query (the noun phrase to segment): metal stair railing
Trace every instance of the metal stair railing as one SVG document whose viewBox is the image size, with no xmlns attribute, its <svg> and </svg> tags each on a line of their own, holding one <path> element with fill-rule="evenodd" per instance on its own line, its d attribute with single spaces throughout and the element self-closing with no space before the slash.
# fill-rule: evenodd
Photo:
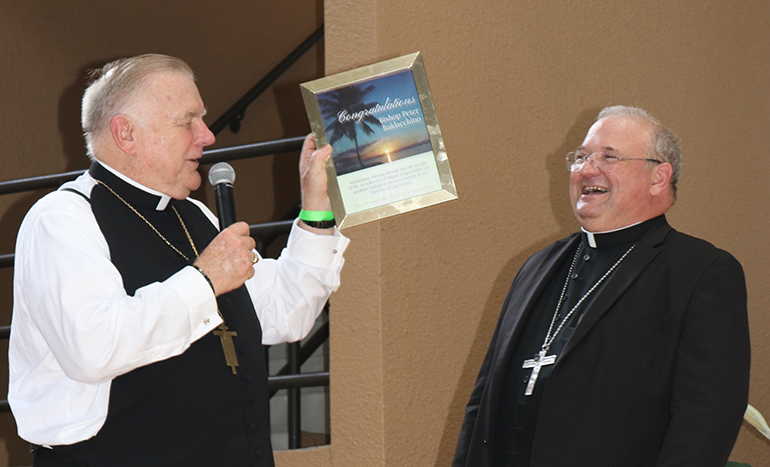
<svg viewBox="0 0 770 467">
<path fill-rule="evenodd" d="M 322 25 L 316 30 L 309 37 L 298 46 L 284 59 L 277 65 L 261 80 L 208 128 L 216 135 L 228 125 L 233 133 L 237 133 L 240 129 L 240 123 L 244 117 L 246 108 L 260 95 L 266 90 L 289 68 L 324 37 L 324 25 Z"/>
<path fill-rule="evenodd" d="M 273 376 L 268 376 L 268 385 L 270 397 L 285 388 L 288 392 L 288 423 L 289 449 L 301 448 L 300 388 L 329 386 L 329 372 L 300 373 L 300 367 L 328 338 L 328 321 L 306 339 L 303 346 L 299 342 L 287 344 L 287 363 Z M 249 158 L 261 157 L 288 152 L 295 152 L 301 149 L 305 137 L 295 137 L 278 140 L 205 151 L 200 163 L 205 164 Z M 57 187 L 62 183 L 76 178 L 86 170 L 84 170 L 0 182 L 0 194 L 9 194 Z M 262 254 L 273 241 L 283 235 L 288 235 L 293 225 L 293 219 L 287 219 L 250 225 L 250 235 L 258 242 L 258 249 Z M 0 254 L 0 268 L 11 268 L 13 264 L 15 254 Z M 8 339 L 10 335 L 10 326 L 0 326 L 0 339 Z M 10 408 L 7 400 L 0 400 L 0 413 L 10 412 Z M 328 302 L 324 309 L 328 313 Z"/>
<path fill-rule="evenodd" d="M 249 158 L 262 157 L 282 153 L 300 151 L 304 137 L 293 137 L 284 139 L 205 151 L 200 164 L 205 164 Z M 0 182 L 0 194 L 9 194 L 57 187 L 62 183 L 74 179 L 85 172 L 84 170 Z M 288 234 L 293 224 L 293 220 L 281 220 L 250 225 L 250 235 L 259 241 L 264 243 L 262 250 L 266 249 L 272 239 Z M 0 268 L 12 268 L 15 254 L 0 254 Z M 271 388 L 275 387 L 282 389 L 296 386 L 296 382 L 303 379 L 284 377 L 275 381 L 292 381 L 286 386 L 271 382 Z M 0 339 L 8 339 L 10 332 L 10 326 L 0 326 Z M 321 345 L 316 345 L 310 353 L 316 349 Z M 0 412 L 2 412 L 2 401 L 0 401 Z M 285 368 L 280 374 L 285 375 Z M 305 349 L 304 354 L 309 351 Z M 303 361 L 307 359 L 308 354 Z"/>
</svg>

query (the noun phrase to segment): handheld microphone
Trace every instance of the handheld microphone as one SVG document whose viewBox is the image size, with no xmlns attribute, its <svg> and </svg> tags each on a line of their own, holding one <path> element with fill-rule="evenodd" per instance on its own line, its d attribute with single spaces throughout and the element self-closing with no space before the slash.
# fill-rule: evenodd
<svg viewBox="0 0 770 467">
<path fill-rule="evenodd" d="M 213 165 L 209 171 L 209 181 L 214 188 L 216 199 L 216 207 L 221 231 L 237 221 L 235 207 L 233 185 L 235 178 L 235 171 L 228 163 L 220 162 Z"/>
</svg>

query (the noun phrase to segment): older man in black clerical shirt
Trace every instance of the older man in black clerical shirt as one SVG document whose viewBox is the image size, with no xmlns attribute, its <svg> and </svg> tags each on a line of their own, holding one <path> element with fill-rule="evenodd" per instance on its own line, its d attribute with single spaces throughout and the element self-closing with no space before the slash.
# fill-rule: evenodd
<svg viewBox="0 0 770 467">
<path fill-rule="evenodd" d="M 89 155 L 93 162 L 88 172 L 37 202 L 24 219 L 17 240 L 14 280 L 14 306 L 9 353 L 10 379 L 8 398 L 22 438 L 34 445 L 33 466 L 165 466 L 274 466 L 269 429 L 267 375 L 262 345 L 299 340 L 309 331 L 332 290 L 337 288 L 347 241 L 327 220 L 330 210 L 324 165 L 331 155 L 330 146 L 317 150 L 312 135 L 307 138 L 300 155 L 302 211 L 291 232 L 286 248 L 277 260 L 259 258 L 247 224 L 239 221 L 220 232 L 216 218 L 203 204 L 187 197 L 202 183 L 198 168 L 203 149 L 215 140 L 203 120 L 206 110 L 189 67 L 182 60 L 162 55 L 145 55 L 111 62 L 96 72 L 83 97 L 82 121 Z"/>
<path fill-rule="evenodd" d="M 735 441 L 747 403 L 750 359 L 745 280 L 740 264 L 729 253 L 672 229 L 664 216 L 675 200 L 681 161 L 680 145 L 673 133 L 641 109 L 620 106 L 603 109 L 578 149 L 566 156 L 570 177 L 570 201 L 582 231 L 555 243 L 528 258 L 514 280 L 467 406 L 454 460 L 453 467 L 528 467 L 673 466 L 724 467 Z"/>
</svg>

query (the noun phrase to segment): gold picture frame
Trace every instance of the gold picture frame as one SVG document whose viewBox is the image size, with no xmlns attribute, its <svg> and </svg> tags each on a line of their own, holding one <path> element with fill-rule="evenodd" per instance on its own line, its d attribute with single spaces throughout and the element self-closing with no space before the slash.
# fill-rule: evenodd
<svg viewBox="0 0 770 467">
<path fill-rule="evenodd" d="M 300 84 L 303 99 L 317 146 L 332 145 L 334 154 L 326 166 L 329 193 L 338 229 L 343 229 L 455 199 L 457 195 L 421 56 L 419 52 Z"/>
</svg>

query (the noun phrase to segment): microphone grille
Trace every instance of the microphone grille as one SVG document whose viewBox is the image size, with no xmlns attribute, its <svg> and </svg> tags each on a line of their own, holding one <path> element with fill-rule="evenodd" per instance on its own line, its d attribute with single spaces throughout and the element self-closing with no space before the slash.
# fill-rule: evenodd
<svg viewBox="0 0 770 467">
<path fill-rule="evenodd" d="M 226 183 L 233 184 L 235 179 L 235 172 L 231 165 L 225 162 L 220 162 L 215 164 L 210 168 L 208 178 L 212 186 L 215 186 L 221 183 Z"/>
</svg>

